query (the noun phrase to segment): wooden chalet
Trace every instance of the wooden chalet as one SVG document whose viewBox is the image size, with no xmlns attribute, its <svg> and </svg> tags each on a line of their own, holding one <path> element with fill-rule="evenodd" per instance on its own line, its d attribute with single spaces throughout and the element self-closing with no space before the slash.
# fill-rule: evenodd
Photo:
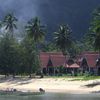
<svg viewBox="0 0 100 100">
<path fill-rule="evenodd" d="M 64 56 L 63 55 L 61 52 L 53 53 L 49 52 L 45 53 L 47 52 L 41 52 L 40 54 L 40 58 L 41 66 L 43 73 L 46 74 L 52 75 L 53 74 L 59 73 L 59 70 L 58 70 L 61 66 L 63 68 L 63 72 L 66 73 L 72 73 L 72 71 L 76 72 L 79 67 L 79 65 L 75 63 L 74 62 L 74 61 L 69 59 L 69 57 L 64 58 L 66 57 Z"/>
<path fill-rule="evenodd" d="M 98 52 L 83 52 L 80 57 L 80 67 L 83 71 L 83 72 L 87 71 L 94 74 L 98 74 L 99 76 L 100 72 L 100 62 L 99 57 L 100 57 Z"/>
<path fill-rule="evenodd" d="M 40 56 L 41 67 L 42 69 L 44 74 L 48 74 L 46 73 L 50 74 L 54 74 L 57 70 L 56 68 L 60 66 L 64 66 L 63 65 L 65 62 L 66 61 L 65 58 L 62 54 L 63 53 L 58 52 L 60 53 L 52 53 L 48 52 L 50 53 L 46 52 L 48 53 L 42 52 L 41 51 Z"/>
<path fill-rule="evenodd" d="M 69 59 L 68 55 L 65 60 L 65 56 L 60 52 L 52 53 L 53 52 L 41 52 L 40 55 L 41 68 L 44 74 L 55 75 L 53 74 L 59 73 L 59 72 L 58 68 L 62 66 L 64 71 L 63 72 L 67 74 L 68 73 L 74 74 L 80 71 L 82 71 L 84 74 L 86 71 L 93 74 L 97 74 L 100 75 L 100 60 L 99 56 L 100 57 L 98 53 L 96 52 L 84 52 L 77 56 L 76 60 L 74 61 L 73 59 Z"/>
</svg>

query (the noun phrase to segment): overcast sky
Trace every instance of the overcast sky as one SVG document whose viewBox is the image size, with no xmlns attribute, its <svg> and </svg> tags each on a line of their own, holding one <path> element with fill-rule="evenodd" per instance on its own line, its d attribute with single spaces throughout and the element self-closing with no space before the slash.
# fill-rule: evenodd
<svg viewBox="0 0 100 100">
<path fill-rule="evenodd" d="M 100 5 L 100 0 L 0 0 L 0 18 L 2 19 L 7 13 L 12 12 L 16 15 L 15 16 L 20 20 L 18 21 L 25 21 L 25 22 L 33 17 L 38 16 L 39 16 L 43 23 L 47 25 L 49 30 L 49 33 L 57 30 L 58 25 L 63 23 L 65 24 L 69 24 L 73 31 L 73 34 L 75 34 L 75 36 L 82 36 L 88 29 L 89 23 L 91 19 L 91 14 L 93 10 L 94 9 Z M 48 35 L 48 37 L 50 36 L 52 35 Z"/>
</svg>

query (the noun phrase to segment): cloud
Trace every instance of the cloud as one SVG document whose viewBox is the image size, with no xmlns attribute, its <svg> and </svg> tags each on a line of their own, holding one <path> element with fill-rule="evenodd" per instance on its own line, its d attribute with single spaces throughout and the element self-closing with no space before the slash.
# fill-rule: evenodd
<svg viewBox="0 0 100 100">
<path fill-rule="evenodd" d="M 4 16 L 6 14 L 10 12 L 12 12 L 17 16 L 20 21 L 23 21 L 31 18 L 32 17 L 36 16 L 37 14 L 38 4 L 37 0 L 0 0 L 0 10 L 1 14 L 0 15 Z"/>
<path fill-rule="evenodd" d="M 87 32 L 89 26 L 89 22 L 91 17 L 90 15 L 94 8 L 95 9 L 100 4 L 100 0 L 0 0 L 0 16 L 1 20 L 8 12 L 13 12 L 15 16 L 19 19 L 20 24 L 22 24 L 22 26 L 24 22 L 26 23 L 27 21 L 36 16 L 40 16 L 39 17 L 42 21 L 42 23 L 47 24 L 47 27 L 49 31 L 48 33 L 53 33 L 51 32 L 56 31 L 58 26 L 63 23 L 65 24 L 69 24 L 73 31 L 75 36 L 77 37 L 81 37 L 83 34 Z M 48 36 L 49 37 L 51 34 L 48 35 Z"/>
</svg>

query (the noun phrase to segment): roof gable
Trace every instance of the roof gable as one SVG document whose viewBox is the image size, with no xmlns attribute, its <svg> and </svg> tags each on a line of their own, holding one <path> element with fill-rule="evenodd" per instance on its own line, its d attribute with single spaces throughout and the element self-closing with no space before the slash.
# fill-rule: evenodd
<svg viewBox="0 0 100 100">
<path fill-rule="evenodd" d="M 49 67 L 53 66 L 51 59 L 49 58 L 48 62 L 47 67 Z"/>
<path fill-rule="evenodd" d="M 41 51 L 40 56 L 41 67 L 45 67 L 45 68 L 50 65 L 54 66 L 53 67 L 61 66 L 65 63 L 66 59 L 65 61 L 65 56 L 62 56 L 64 55 L 60 52 L 55 53 L 51 52 L 42 52 Z"/>
<path fill-rule="evenodd" d="M 96 60 L 98 59 L 99 55 L 99 53 L 97 52 L 85 52 L 81 53 L 78 57 L 78 61 L 81 66 L 83 58 L 86 58 L 87 64 L 89 67 L 95 67 L 96 65 Z"/>
</svg>

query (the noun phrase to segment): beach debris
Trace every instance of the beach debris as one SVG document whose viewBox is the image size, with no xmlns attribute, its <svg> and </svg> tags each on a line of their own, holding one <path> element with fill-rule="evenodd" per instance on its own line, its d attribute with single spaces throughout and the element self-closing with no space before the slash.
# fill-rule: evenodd
<svg viewBox="0 0 100 100">
<path fill-rule="evenodd" d="M 94 87 L 98 85 L 100 85 L 100 82 L 94 82 L 86 85 L 85 86 L 89 88 Z"/>
<path fill-rule="evenodd" d="M 7 89 L 2 91 L 6 92 L 17 92 L 17 89 L 11 88 L 5 88 Z"/>
</svg>

